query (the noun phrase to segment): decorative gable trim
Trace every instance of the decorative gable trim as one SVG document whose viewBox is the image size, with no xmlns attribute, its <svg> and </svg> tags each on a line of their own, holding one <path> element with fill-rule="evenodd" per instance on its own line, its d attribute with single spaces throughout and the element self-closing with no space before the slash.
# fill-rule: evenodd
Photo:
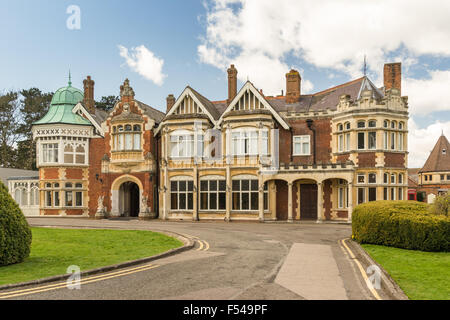
<svg viewBox="0 0 450 320">
<path fill-rule="evenodd" d="M 78 103 L 72 110 L 73 113 L 79 113 L 87 118 L 91 123 L 98 131 L 103 138 L 104 136 L 104 131 L 94 118 L 91 115 L 81 103 Z"/>
<path fill-rule="evenodd" d="M 223 122 L 225 114 L 235 109 L 236 106 L 239 106 L 241 98 L 249 97 L 253 97 L 253 107 L 259 106 L 255 109 L 264 109 L 269 110 L 274 117 L 281 125 L 284 129 L 288 130 L 290 127 L 288 124 L 279 114 L 267 101 L 264 97 L 253 85 L 250 81 L 247 81 L 236 96 L 231 102 L 227 108 L 223 113 L 219 119 L 217 124 L 219 125 Z M 246 106 L 248 106 L 248 110 L 250 110 L 251 102 L 250 100 L 248 104 L 244 103 L 244 109 L 240 108 L 239 110 L 245 110 Z"/>
</svg>

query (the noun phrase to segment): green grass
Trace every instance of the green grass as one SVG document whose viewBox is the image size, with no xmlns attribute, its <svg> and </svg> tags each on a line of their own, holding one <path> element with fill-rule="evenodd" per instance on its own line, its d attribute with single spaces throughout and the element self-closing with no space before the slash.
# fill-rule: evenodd
<svg viewBox="0 0 450 320">
<path fill-rule="evenodd" d="M 28 281 L 66 273 L 68 266 L 75 265 L 79 266 L 82 271 L 151 256 L 182 246 L 182 242 L 178 240 L 162 234 L 149 231 L 123 230 L 99 230 L 77 229 L 32 228 L 33 237 L 30 256 L 22 263 L 0 267 L 0 285 Z"/>
<path fill-rule="evenodd" d="M 411 300 L 446 300 L 450 299 L 450 252 L 427 252 L 402 249 L 377 245 L 363 244 L 362 246 L 374 260 L 378 262 L 385 269 Z"/>
</svg>

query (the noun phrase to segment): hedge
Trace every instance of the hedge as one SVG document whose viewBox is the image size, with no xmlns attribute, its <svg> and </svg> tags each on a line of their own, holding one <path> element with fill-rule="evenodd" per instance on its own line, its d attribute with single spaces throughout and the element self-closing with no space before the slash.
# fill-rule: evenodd
<svg viewBox="0 0 450 320">
<path fill-rule="evenodd" d="M 21 210 L 18 205 L 10 195 L 7 189 L 0 180 L 0 266 L 22 262 L 25 258 L 29 256 L 31 244 L 32 236 L 31 230 Z"/>
<path fill-rule="evenodd" d="M 450 218 L 443 215 L 435 215 L 429 212 L 429 205 L 415 201 L 375 201 L 359 205 L 354 209 L 352 217 L 352 238 L 360 243 L 382 245 L 414 250 L 429 251 L 449 251 L 450 229 Z"/>
</svg>

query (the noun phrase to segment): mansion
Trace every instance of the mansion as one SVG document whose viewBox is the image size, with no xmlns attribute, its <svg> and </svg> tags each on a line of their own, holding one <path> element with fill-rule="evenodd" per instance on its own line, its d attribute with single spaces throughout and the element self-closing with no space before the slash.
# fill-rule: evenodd
<svg viewBox="0 0 450 320">
<path fill-rule="evenodd" d="M 266 96 L 248 80 L 238 91 L 237 82 L 238 71 L 232 64 L 228 70 L 228 96 L 226 100 L 212 101 L 188 85 L 177 98 L 171 94 L 167 97 L 166 113 L 159 111 L 137 100 L 128 79 L 120 87 L 120 99 L 108 113 L 95 107 L 94 82 L 89 75 L 83 82 L 84 91 L 74 88 L 71 83 L 55 92 L 47 114 L 33 125 L 33 136 L 37 144 L 38 190 L 39 204 L 35 214 L 43 216 L 73 216 L 97 218 L 131 217 L 185 220 L 326 221 L 351 221 L 353 208 L 360 203 L 377 200 L 402 200 L 407 198 L 408 186 L 407 164 L 408 148 L 408 98 L 401 95 L 401 63 L 393 63 L 384 65 L 384 87 L 378 89 L 367 76 L 312 94 L 302 94 L 301 76 L 295 69 L 286 73 L 286 91 L 278 96 Z"/>
</svg>

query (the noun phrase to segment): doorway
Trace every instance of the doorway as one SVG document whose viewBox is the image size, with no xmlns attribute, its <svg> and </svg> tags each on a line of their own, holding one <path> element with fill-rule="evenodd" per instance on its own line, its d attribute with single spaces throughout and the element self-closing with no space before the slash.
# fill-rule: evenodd
<svg viewBox="0 0 450 320">
<path fill-rule="evenodd" d="M 300 220 L 317 220 L 317 197 L 318 191 L 317 184 L 300 184 Z"/>
<path fill-rule="evenodd" d="M 131 217 L 138 217 L 140 208 L 140 191 L 138 185 L 133 182 L 129 181 L 122 184 L 119 189 L 119 208 L 120 216 Z"/>
</svg>

